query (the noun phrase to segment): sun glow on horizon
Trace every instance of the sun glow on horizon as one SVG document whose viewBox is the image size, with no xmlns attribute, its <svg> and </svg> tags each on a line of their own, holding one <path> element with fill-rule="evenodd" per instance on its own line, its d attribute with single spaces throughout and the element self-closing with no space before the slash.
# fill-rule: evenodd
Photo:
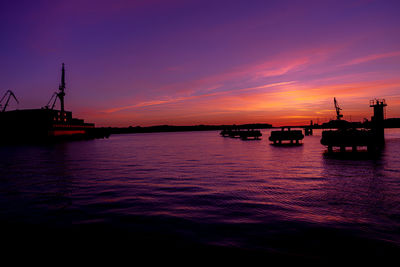
<svg viewBox="0 0 400 267">
<path fill-rule="evenodd" d="M 20 6 L 10 2 L 0 9 L 0 18 L 7 38 L 0 44 L 2 87 L 13 88 L 21 103 L 17 108 L 36 108 L 44 105 L 58 84 L 58 67 L 61 61 L 66 63 L 67 78 L 66 99 L 67 107 L 76 116 L 100 126 L 116 126 L 169 124 L 178 125 L 259 123 L 286 124 L 308 124 L 310 120 L 322 122 L 335 117 L 332 100 L 335 96 L 343 107 L 344 116 L 354 121 L 370 117 L 369 99 L 384 98 L 388 101 L 388 117 L 400 117 L 400 19 L 397 13 L 400 4 L 396 2 L 362 1 L 356 4 L 346 1 L 317 1 L 310 4 L 283 0 L 275 3 L 267 1 L 236 1 L 228 4 L 224 1 L 148 1 L 141 3 L 116 0 L 96 2 L 93 6 L 75 1 L 64 3 L 52 2 L 37 6 L 29 5 Z"/>
</svg>

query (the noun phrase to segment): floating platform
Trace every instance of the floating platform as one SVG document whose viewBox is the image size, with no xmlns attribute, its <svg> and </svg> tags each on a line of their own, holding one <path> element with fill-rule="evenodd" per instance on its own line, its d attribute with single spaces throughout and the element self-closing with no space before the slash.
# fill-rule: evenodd
<svg viewBox="0 0 400 267">
<path fill-rule="evenodd" d="M 387 105 L 385 99 L 375 99 L 370 101 L 370 107 L 374 107 L 374 114 L 371 118 L 371 122 L 372 126 L 371 129 L 357 129 L 348 127 L 344 124 L 336 130 L 328 130 L 322 132 L 321 144 L 327 146 L 328 150 L 328 154 L 334 152 L 334 147 L 338 147 L 340 152 L 345 153 L 349 147 L 353 153 L 360 150 L 361 147 L 366 147 L 368 153 L 375 153 L 382 147 L 385 141 L 384 136 L 384 109 Z M 345 122 L 340 119 L 342 117 L 339 112 L 340 108 L 337 106 L 335 98 L 335 106 L 338 114 L 336 122 Z"/>
<path fill-rule="evenodd" d="M 346 152 L 347 148 L 351 148 L 351 151 L 356 152 L 362 147 L 366 147 L 368 152 L 374 152 L 377 147 L 376 137 L 373 131 L 369 130 L 347 129 L 340 129 L 338 130 L 330 130 L 322 132 L 321 144 L 327 146 L 329 154 L 330 153 L 334 152 L 334 147 L 338 147 L 340 152 Z"/>
<path fill-rule="evenodd" d="M 243 140 L 252 139 L 259 140 L 261 138 L 262 134 L 259 130 L 249 130 L 247 131 L 240 131 L 239 137 Z"/>
<path fill-rule="evenodd" d="M 313 135 L 313 130 L 312 126 L 307 126 L 309 127 L 305 127 L 304 130 L 304 135 L 307 136 Z"/>
<path fill-rule="evenodd" d="M 235 131 L 231 130 L 229 130 L 225 129 L 221 131 L 220 134 L 221 136 L 226 137 L 232 137 L 231 134 L 231 133 Z"/>
<path fill-rule="evenodd" d="M 293 130 L 292 131 L 290 127 L 281 127 L 283 128 L 279 131 L 272 131 L 269 140 L 273 142 L 274 145 L 302 145 L 301 141 L 304 137 L 304 136 L 301 130 Z"/>
<path fill-rule="evenodd" d="M 250 129 L 246 130 L 222 130 L 220 133 L 221 136 L 235 138 L 241 138 L 239 139 L 246 140 L 251 139 L 258 140 L 260 139 L 262 135 L 261 131 L 257 130 Z"/>
</svg>

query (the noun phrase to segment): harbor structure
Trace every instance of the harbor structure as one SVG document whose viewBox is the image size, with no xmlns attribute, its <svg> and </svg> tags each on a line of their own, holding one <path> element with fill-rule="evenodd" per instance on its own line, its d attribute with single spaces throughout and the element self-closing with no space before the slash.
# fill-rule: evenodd
<svg viewBox="0 0 400 267">
<path fill-rule="evenodd" d="M 261 138 L 262 134 L 260 130 L 250 129 L 223 129 L 220 133 L 220 135 L 224 137 L 239 138 L 243 140 L 254 139 L 254 140 L 258 140 Z"/>
<path fill-rule="evenodd" d="M 334 147 L 338 147 L 340 152 L 346 152 L 346 148 L 350 148 L 353 152 L 357 152 L 362 147 L 366 147 L 368 152 L 374 152 L 384 144 L 384 120 L 385 108 L 387 105 L 385 99 L 375 99 L 370 101 L 370 107 L 374 107 L 374 114 L 371 119 L 372 124 L 370 129 L 359 129 L 348 126 L 351 124 L 335 124 L 340 126 L 335 130 L 326 130 L 322 132 L 321 144 L 327 146 L 328 153 L 334 152 Z M 335 106 L 337 113 L 337 121 L 340 121 L 341 116 L 337 104 L 336 99 L 334 99 Z"/>
<path fill-rule="evenodd" d="M 371 118 L 372 125 L 371 125 L 373 133 L 375 137 L 375 141 L 379 144 L 383 144 L 385 142 L 384 133 L 385 110 L 385 108 L 387 105 L 385 99 L 373 99 L 375 100 L 370 100 L 370 107 L 374 107 L 373 108 L 374 115 Z"/>
<path fill-rule="evenodd" d="M 301 130 L 292 130 L 291 127 L 281 127 L 281 131 L 271 131 L 271 136 L 270 134 L 269 140 L 275 145 L 289 144 L 290 145 L 300 145 L 301 141 L 304 137 L 304 136 Z"/>
<path fill-rule="evenodd" d="M 7 90 L 6 92 L 1 99 L 0 102 L 0 106 L 1 112 L 5 112 L 9 104 L 9 102 L 12 98 L 13 99 L 17 102 L 15 103 L 19 103 L 19 102 L 15 95 L 11 90 Z M 1 103 L 5 102 L 6 103 L 2 104 Z"/>
<path fill-rule="evenodd" d="M 19 143 L 37 141 L 49 141 L 60 140 L 81 139 L 102 138 L 107 137 L 111 134 L 105 129 L 101 129 L 95 128 L 95 123 L 87 123 L 82 119 L 74 118 L 71 111 L 66 111 L 64 98 L 66 86 L 65 79 L 65 65 L 62 63 L 61 78 L 61 82 L 59 86 L 58 91 L 54 93 L 48 104 L 44 107 L 39 109 L 27 109 L 6 111 L 5 109 L 11 97 L 18 101 L 13 93 L 8 93 L 8 98 L 6 104 L 0 113 L 0 126 L 1 124 L 0 139 L 0 143 Z M 60 110 L 54 109 L 57 99 L 60 103 Z"/>
<path fill-rule="evenodd" d="M 309 126 L 305 126 L 304 129 L 304 135 L 307 136 L 313 135 L 313 125 L 314 127 L 313 122 L 311 119 L 310 124 Z"/>
</svg>

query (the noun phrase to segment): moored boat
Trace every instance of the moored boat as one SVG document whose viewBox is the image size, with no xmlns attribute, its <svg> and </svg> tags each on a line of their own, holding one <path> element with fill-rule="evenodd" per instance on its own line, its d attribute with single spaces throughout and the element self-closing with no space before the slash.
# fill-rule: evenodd
<svg viewBox="0 0 400 267">
<path fill-rule="evenodd" d="M 370 129 L 359 129 L 347 127 L 340 127 L 336 130 L 326 130 L 322 132 L 321 144 L 327 146 L 329 154 L 330 153 L 334 152 L 333 147 L 339 147 L 341 152 L 346 152 L 346 148 L 350 147 L 353 152 L 357 152 L 359 147 L 366 147 L 368 152 L 376 152 L 378 148 L 382 147 L 385 141 L 384 138 L 384 109 L 387 105 L 385 99 L 375 99 L 370 101 L 370 107 L 374 107 L 374 115 L 371 120 L 372 124 Z M 337 121 L 339 121 L 342 116 L 339 111 L 342 110 L 337 105 L 336 98 L 335 100 L 335 105 L 337 112 Z"/>
<path fill-rule="evenodd" d="M 280 145 L 284 144 L 293 145 L 301 145 L 300 141 L 304 138 L 304 136 L 301 130 L 293 130 L 292 131 L 290 127 L 282 127 L 280 131 L 272 131 L 269 140 L 273 142 L 274 145 Z M 288 128 L 287 129 L 287 130 L 284 129 Z"/>
<path fill-rule="evenodd" d="M 47 105 L 39 109 L 31 109 L 4 111 L 0 112 L 0 143 L 19 143 L 35 141 L 49 141 L 58 140 L 81 139 L 86 139 L 104 137 L 108 137 L 110 133 L 101 129 L 95 128 L 95 123 L 85 123 L 83 119 L 73 118 L 72 112 L 64 110 L 65 82 L 65 69 L 63 63 L 62 70 L 61 83 L 59 87 L 59 91 L 52 95 L 55 97 L 52 106 Z M 57 110 L 53 108 L 57 99 L 59 99 L 61 108 Z M 54 98 L 52 97 L 49 102 Z"/>
</svg>

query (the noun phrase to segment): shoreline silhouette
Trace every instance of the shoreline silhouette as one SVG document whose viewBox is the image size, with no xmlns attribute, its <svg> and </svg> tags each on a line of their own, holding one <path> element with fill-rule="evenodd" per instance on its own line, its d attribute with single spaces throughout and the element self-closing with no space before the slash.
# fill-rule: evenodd
<svg viewBox="0 0 400 267">
<path fill-rule="evenodd" d="M 184 126 L 168 125 L 139 126 L 117 127 L 95 127 L 98 129 L 105 129 L 109 130 L 110 134 L 138 133 L 166 132 L 173 132 L 196 131 L 210 131 L 214 130 L 235 129 L 278 129 L 283 127 L 300 128 L 310 127 L 310 125 L 288 126 L 273 126 L 272 124 L 264 123 L 253 123 L 255 124 L 225 125 L 188 125 Z M 389 118 L 385 120 L 384 128 L 400 128 L 400 118 Z M 320 125 L 316 124 L 312 125 L 312 128 L 317 129 L 328 129 L 337 128 L 337 125 L 330 123 L 324 123 Z M 353 127 L 360 128 L 370 128 L 369 122 L 363 122 L 365 123 L 357 122 L 349 122 Z"/>
<path fill-rule="evenodd" d="M 173 132 L 196 131 L 209 131 L 213 130 L 234 129 L 269 129 L 274 127 L 270 124 L 262 123 L 257 123 L 255 124 L 228 125 L 198 125 L 186 126 L 164 125 L 147 126 L 145 127 L 140 126 L 118 127 L 101 127 L 104 129 L 108 129 L 110 132 L 110 134 L 139 133 L 165 132 Z"/>
</svg>

